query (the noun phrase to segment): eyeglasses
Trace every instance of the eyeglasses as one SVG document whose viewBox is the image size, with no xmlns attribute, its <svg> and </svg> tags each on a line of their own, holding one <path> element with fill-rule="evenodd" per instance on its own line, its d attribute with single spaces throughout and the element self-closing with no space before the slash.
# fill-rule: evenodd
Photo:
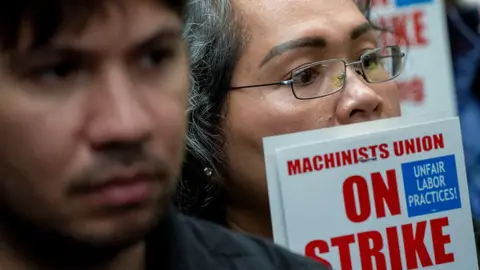
<svg viewBox="0 0 480 270">
<path fill-rule="evenodd" d="M 290 85 L 293 95 L 298 99 L 304 100 L 320 98 L 331 95 L 343 89 L 346 81 L 346 75 L 347 67 L 352 66 L 357 74 L 361 76 L 367 83 L 383 83 L 398 77 L 402 71 L 405 54 L 401 50 L 399 46 L 387 46 L 379 48 L 373 49 L 361 55 L 360 60 L 348 63 L 344 60 L 340 59 L 333 59 L 320 61 L 304 65 L 292 71 L 291 75 L 291 79 L 269 84 L 251 85 L 230 88 L 233 90 L 237 89 L 279 85 Z"/>
</svg>

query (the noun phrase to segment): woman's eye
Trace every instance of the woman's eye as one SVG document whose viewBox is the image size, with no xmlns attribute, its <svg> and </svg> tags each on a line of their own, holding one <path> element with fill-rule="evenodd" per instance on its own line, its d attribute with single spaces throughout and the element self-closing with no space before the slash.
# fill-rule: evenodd
<svg viewBox="0 0 480 270">
<path fill-rule="evenodd" d="M 379 59 L 380 61 L 378 54 L 375 53 L 373 54 L 366 56 L 362 59 L 362 63 L 365 69 L 372 70 L 378 67 L 379 63 Z"/>
<path fill-rule="evenodd" d="M 311 68 L 307 68 L 295 74 L 293 79 L 295 84 L 302 86 L 308 85 L 312 83 L 316 80 L 319 75 L 319 73 L 317 70 L 317 69 L 310 67 Z"/>
</svg>

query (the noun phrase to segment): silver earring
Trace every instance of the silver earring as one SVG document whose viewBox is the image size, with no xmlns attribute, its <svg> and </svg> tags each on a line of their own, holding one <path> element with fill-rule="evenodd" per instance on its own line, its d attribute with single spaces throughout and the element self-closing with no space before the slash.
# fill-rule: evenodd
<svg viewBox="0 0 480 270">
<path fill-rule="evenodd" d="M 204 170 L 203 168 L 203 174 L 204 172 L 206 176 L 212 176 L 213 172 L 212 168 L 207 167 L 206 166 Z"/>
<path fill-rule="evenodd" d="M 213 170 L 211 168 L 207 167 L 205 167 L 204 170 L 205 175 L 207 176 L 211 176 L 213 172 Z"/>
</svg>

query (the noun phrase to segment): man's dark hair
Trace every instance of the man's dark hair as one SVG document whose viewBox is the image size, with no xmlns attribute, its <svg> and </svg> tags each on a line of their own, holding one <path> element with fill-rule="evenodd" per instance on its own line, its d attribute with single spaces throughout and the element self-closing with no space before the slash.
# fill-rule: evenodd
<svg viewBox="0 0 480 270">
<path fill-rule="evenodd" d="M 69 28 L 73 31 L 80 31 L 94 14 L 104 11 L 106 4 L 110 2 L 116 4 L 114 0 L 50 0 L 46 1 L 32 0 L 18 0 L 14 1 L 2 1 L 0 5 L 0 50 L 11 50 L 17 48 L 23 26 L 28 26 L 33 34 L 33 40 L 31 46 L 36 47 L 41 46 L 49 42 L 52 37 L 65 27 Z M 186 0 L 152 0 L 166 5 L 173 10 L 180 16 L 183 16 Z"/>
</svg>

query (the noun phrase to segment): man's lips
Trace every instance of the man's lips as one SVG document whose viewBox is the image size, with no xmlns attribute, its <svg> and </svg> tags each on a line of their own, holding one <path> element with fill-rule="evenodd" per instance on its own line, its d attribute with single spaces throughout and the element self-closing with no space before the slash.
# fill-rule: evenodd
<svg viewBox="0 0 480 270">
<path fill-rule="evenodd" d="M 155 177 L 151 174 L 138 174 L 130 176 L 115 176 L 107 179 L 100 184 L 92 186 L 83 194 L 83 198 L 96 205 L 119 206 L 144 203 L 152 197 L 155 185 Z"/>
</svg>

